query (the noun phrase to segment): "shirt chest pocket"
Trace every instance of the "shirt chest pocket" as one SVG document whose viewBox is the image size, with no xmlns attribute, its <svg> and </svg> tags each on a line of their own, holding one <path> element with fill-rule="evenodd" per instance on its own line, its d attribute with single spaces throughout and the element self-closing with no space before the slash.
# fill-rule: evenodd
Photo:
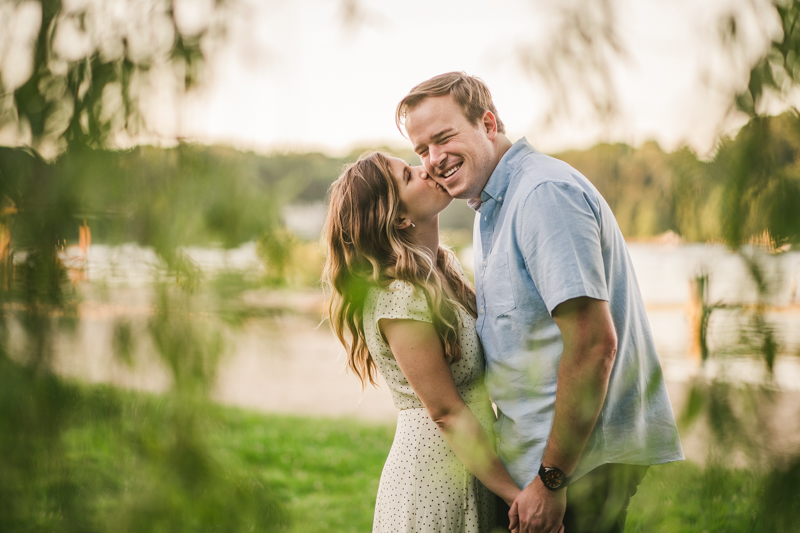
<svg viewBox="0 0 800 533">
<path fill-rule="evenodd" d="M 483 291 L 487 307 L 487 314 L 494 316 L 498 316 L 506 314 L 515 309 L 516 305 L 512 281 L 510 274 L 507 252 L 500 252 L 489 256 L 485 270 Z"/>
</svg>

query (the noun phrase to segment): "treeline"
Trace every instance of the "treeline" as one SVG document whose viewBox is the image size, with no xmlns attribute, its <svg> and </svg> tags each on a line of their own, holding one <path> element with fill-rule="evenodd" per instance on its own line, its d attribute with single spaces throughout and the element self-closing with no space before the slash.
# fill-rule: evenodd
<svg viewBox="0 0 800 533">
<path fill-rule="evenodd" d="M 229 246 L 257 238 L 281 226 L 281 205 L 323 201 L 328 187 L 348 161 L 353 161 L 363 150 L 356 150 L 345 157 L 335 158 L 318 153 L 263 155 L 242 152 L 227 147 L 184 144 L 173 148 L 139 147 L 126 151 L 85 150 L 68 152 L 52 163 L 43 162 L 34 154 L 14 149 L 0 149 L 0 191 L 5 210 L 48 204 L 47 197 L 71 198 L 71 217 L 78 217 L 65 234 L 77 240 L 79 226 L 85 219 L 97 242 L 150 242 L 165 250 L 178 245 L 217 243 Z M 740 241 L 769 232 L 779 241 L 797 241 L 800 235 L 800 119 L 793 113 L 750 122 L 736 137 L 722 140 L 713 161 L 702 161 L 687 147 L 667 154 L 653 141 L 636 148 L 623 144 L 599 144 L 587 150 L 553 154 L 577 168 L 595 184 L 611 206 L 626 238 L 649 238 L 671 230 L 688 241 Z M 470 231 L 474 213 L 462 202 L 455 202 L 442 217 L 442 228 Z M 13 239 L 18 246 L 25 246 L 26 228 L 16 227 Z M 419 162 L 410 150 L 393 151 L 414 164 Z"/>
<path fill-rule="evenodd" d="M 779 241 L 797 242 L 800 235 L 800 120 L 796 114 L 787 113 L 780 116 L 754 120 L 745 126 L 736 137 L 722 139 L 714 159 L 702 162 L 688 147 L 667 154 L 653 141 L 636 149 L 624 144 L 601 144 L 584 151 L 571 151 L 554 155 L 576 167 L 595 184 L 611 206 L 623 232 L 629 238 L 648 238 L 672 230 L 688 241 L 740 241 L 769 232 Z M 744 187 L 747 177 L 756 178 Z"/>
</svg>

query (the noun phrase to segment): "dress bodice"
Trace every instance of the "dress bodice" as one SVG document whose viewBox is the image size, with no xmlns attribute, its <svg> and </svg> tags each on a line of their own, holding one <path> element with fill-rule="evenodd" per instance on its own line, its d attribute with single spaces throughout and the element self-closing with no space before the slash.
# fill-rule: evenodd
<svg viewBox="0 0 800 533">
<path fill-rule="evenodd" d="M 409 282 L 395 280 L 386 289 L 376 287 L 371 289 L 365 303 L 363 319 L 365 335 L 368 349 L 384 379 L 390 388 L 394 404 L 399 409 L 409 409 L 422 408 L 423 405 L 406 379 L 391 351 L 380 332 L 378 325 L 379 319 L 409 319 L 432 323 L 430 308 L 424 295 Z M 459 312 L 462 326 L 459 333 L 459 341 L 462 355 L 460 359 L 450 365 L 457 389 L 465 403 L 486 401 L 487 395 L 483 381 L 485 363 L 482 350 L 475 328 L 475 318 L 461 308 Z"/>
</svg>

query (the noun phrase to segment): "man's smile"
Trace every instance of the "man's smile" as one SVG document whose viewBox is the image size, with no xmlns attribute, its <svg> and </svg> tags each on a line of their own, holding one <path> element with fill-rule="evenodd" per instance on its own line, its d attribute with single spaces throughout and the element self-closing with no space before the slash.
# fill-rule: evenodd
<svg viewBox="0 0 800 533">
<path fill-rule="evenodd" d="M 463 162 L 461 162 L 451 168 L 443 173 L 442 174 L 443 178 L 447 178 L 449 177 L 459 169 L 463 164 Z"/>
</svg>

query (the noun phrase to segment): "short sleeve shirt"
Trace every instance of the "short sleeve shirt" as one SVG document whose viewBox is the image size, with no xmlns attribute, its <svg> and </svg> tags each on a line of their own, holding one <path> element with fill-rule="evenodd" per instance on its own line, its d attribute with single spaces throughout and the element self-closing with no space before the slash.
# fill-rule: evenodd
<svg viewBox="0 0 800 533">
<path fill-rule="evenodd" d="M 504 154 L 481 195 L 481 203 L 474 227 L 474 252 L 478 314 L 477 327 L 487 361 L 487 388 L 498 409 L 498 454 L 519 486 L 526 486 L 536 476 L 552 425 L 557 387 L 557 374 L 563 346 L 561 334 L 551 314 L 561 302 L 582 296 L 608 301 L 618 337 L 618 350 L 611 375 L 606 399 L 574 476 L 578 477 L 604 463 L 654 464 L 684 459 L 674 418 L 638 285 L 622 234 L 607 203 L 587 179 L 566 163 L 537 152 L 522 138 Z"/>
</svg>

